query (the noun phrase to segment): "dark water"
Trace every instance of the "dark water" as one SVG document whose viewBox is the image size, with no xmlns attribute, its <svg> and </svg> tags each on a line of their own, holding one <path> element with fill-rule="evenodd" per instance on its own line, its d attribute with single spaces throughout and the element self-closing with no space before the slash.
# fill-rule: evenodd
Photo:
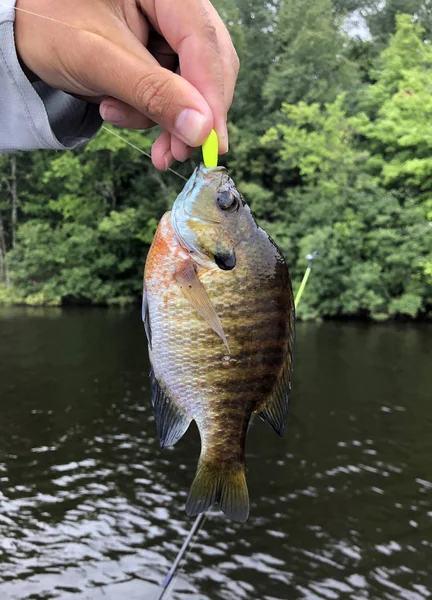
<svg viewBox="0 0 432 600">
<path fill-rule="evenodd" d="M 421 600 L 432 596 L 432 329 L 426 325 L 370 326 L 351 324 L 298 325 L 294 390 L 287 435 L 281 440 L 261 422 L 256 422 L 248 435 L 248 479 L 252 503 L 249 523 L 235 526 L 218 513 L 212 513 L 192 550 L 176 583 L 174 598 L 215 599 L 394 599 Z M 199 451 L 198 435 L 194 429 L 172 450 L 161 452 L 156 439 L 149 394 L 145 345 L 138 312 L 122 314 L 99 311 L 40 311 L 2 310 L 0 318 L 0 599 L 153 600 L 191 522 L 182 510 Z"/>
</svg>

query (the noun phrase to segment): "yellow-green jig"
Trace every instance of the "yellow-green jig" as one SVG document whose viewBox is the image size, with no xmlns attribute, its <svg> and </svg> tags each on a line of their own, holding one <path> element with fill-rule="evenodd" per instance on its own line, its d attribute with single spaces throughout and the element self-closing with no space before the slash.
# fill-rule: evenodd
<svg viewBox="0 0 432 600">
<path fill-rule="evenodd" d="M 219 147 L 217 134 L 215 130 L 212 130 L 209 136 L 202 146 L 203 160 L 206 168 L 213 168 L 218 166 L 218 147 Z"/>
</svg>

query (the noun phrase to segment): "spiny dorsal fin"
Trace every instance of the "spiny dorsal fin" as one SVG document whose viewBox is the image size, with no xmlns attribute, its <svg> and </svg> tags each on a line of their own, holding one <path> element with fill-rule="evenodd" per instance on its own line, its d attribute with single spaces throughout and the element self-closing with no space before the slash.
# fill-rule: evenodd
<svg viewBox="0 0 432 600">
<path fill-rule="evenodd" d="M 203 284 L 198 277 L 191 259 L 183 264 L 181 268 L 176 271 L 176 280 L 184 295 L 198 313 L 207 323 L 221 338 L 227 348 L 229 354 L 230 350 L 225 336 L 221 322 Z"/>
<path fill-rule="evenodd" d="M 158 435 L 161 447 L 163 448 L 175 445 L 187 430 L 190 424 L 191 420 L 180 406 L 174 401 L 168 398 L 161 388 L 155 376 L 152 367 L 150 373 L 152 389 L 152 400 Z"/>
</svg>

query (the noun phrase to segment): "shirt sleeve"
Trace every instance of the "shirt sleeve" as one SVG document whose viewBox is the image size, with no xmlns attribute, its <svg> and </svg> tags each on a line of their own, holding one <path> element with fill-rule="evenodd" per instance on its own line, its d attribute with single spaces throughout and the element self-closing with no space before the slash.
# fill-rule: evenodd
<svg viewBox="0 0 432 600">
<path fill-rule="evenodd" d="M 76 148 L 88 142 L 97 132 L 102 124 L 102 120 L 99 114 L 98 106 L 81 101 L 61 91 L 56 90 L 42 82 L 31 83 L 22 70 L 16 52 L 14 34 L 15 0 L 2 0 L 0 7 L 0 153 L 22 150 L 47 149 L 63 150 Z"/>
</svg>

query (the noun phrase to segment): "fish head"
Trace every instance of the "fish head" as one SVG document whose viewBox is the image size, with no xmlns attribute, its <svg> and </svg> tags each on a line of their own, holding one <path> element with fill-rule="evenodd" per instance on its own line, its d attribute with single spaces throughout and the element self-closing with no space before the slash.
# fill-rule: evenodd
<svg viewBox="0 0 432 600">
<path fill-rule="evenodd" d="M 225 167 L 207 168 L 201 165 L 195 171 L 174 203 L 171 215 L 171 222 L 176 236 L 181 245 L 190 253 L 192 258 L 198 263 L 208 267 L 216 265 L 222 270 L 232 270 L 236 264 L 235 246 L 239 243 L 241 234 L 240 222 L 245 208 L 245 204 L 241 195 L 237 190 Z"/>
</svg>

